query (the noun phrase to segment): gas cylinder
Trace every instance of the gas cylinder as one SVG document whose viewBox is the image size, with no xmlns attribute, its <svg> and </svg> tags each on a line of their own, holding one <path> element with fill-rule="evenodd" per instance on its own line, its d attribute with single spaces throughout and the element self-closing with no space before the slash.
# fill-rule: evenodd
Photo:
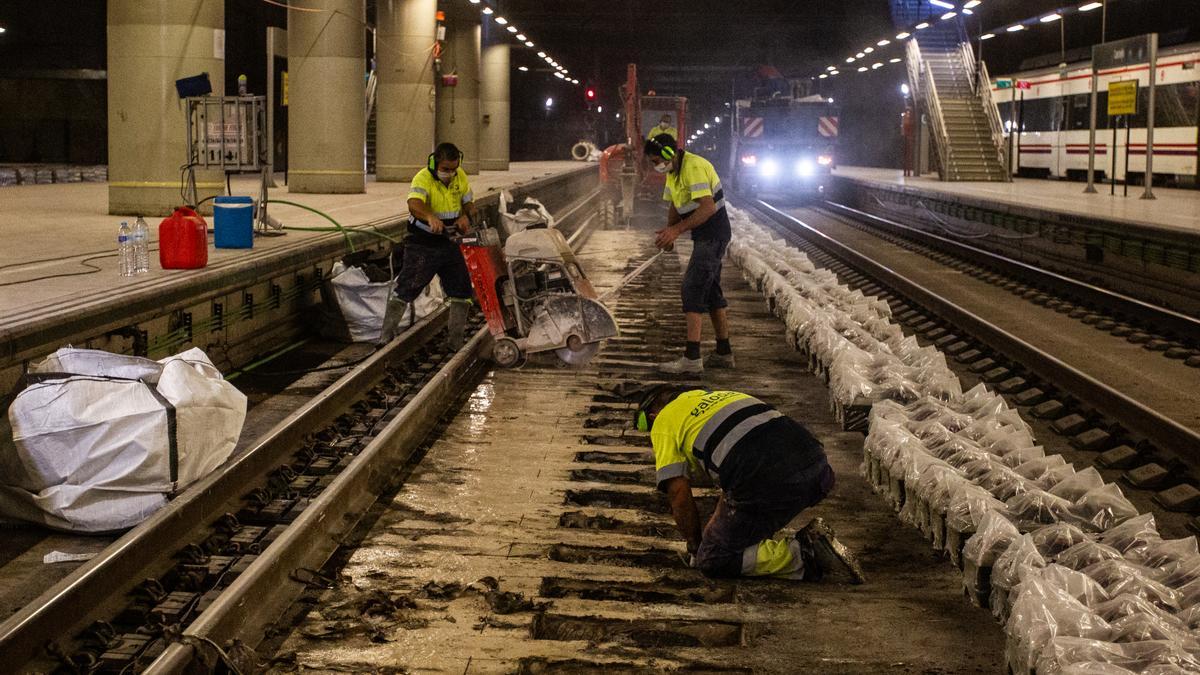
<svg viewBox="0 0 1200 675">
<path fill-rule="evenodd" d="M 187 207 L 177 207 L 173 214 L 162 221 L 159 226 L 159 249 L 161 268 L 166 269 L 194 269 L 206 267 L 208 256 L 207 223 L 196 211 Z"/>
</svg>

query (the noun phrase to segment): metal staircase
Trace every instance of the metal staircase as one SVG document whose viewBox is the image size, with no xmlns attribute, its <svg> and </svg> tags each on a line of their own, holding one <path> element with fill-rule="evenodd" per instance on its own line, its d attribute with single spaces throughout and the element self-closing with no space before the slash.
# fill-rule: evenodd
<svg viewBox="0 0 1200 675">
<path fill-rule="evenodd" d="M 376 122 L 377 118 L 376 111 L 376 104 L 378 89 L 377 71 L 373 69 L 368 74 L 365 91 L 365 142 L 364 146 L 365 170 L 368 174 L 374 174 L 376 170 L 376 139 L 377 133 Z"/>
<path fill-rule="evenodd" d="M 1007 170 L 1006 149 L 999 113 L 992 95 L 986 67 L 982 62 L 976 62 L 970 43 L 963 34 L 958 20 L 942 22 L 923 31 L 907 44 L 907 63 L 911 89 L 927 115 L 937 155 L 939 176 L 945 181 L 1011 181 Z"/>
</svg>

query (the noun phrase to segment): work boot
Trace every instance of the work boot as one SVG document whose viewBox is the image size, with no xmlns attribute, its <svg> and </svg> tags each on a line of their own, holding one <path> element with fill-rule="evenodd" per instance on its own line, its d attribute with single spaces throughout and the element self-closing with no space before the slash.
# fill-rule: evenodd
<svg viewBox="0 0 1200 675">
<path fill-rule="evenodd" d="M 449 303 L 447 325 L 447 341 L 456 348 L 462 345 L 465 335 L 465 330 L 471 303 L 467 301 L 451 299 Z"/>
<path fill-rule="evenodd" d="M 704 360 L 703 364 L 705 368 L 720 369 L 731 369 L 735 368 L 735 360 L 732 353 L 726 354 L 719 354 L 714 352 L 709 354 Z"/>
<path fill-rule="evenodd" d="M 836 537 L 833 530 L 820 518 L 815 518 L 797 533 L 794 538 L 799 542 L 805 569 L 804 579 L 810 581 L 820 581 L 828 575 L 832 575 L 837 581 L 845 581 L 851 584 L 860 584 L 865 581 L 865 577 L 855 557 Z"/>
<path fill-rule="evenodd" d="M 394 339 L 401 330 L 401 325 L 409 310 L 409 303 L 392 296 L 388 300 L 383 320 L 381 332 L 378 344 L 382 345 L 387 343 Z"/>
<path fill-rule="evenodd" d="M 700 359 L 689 359 L 686 355 L 671 361 L 660 363 L 656 366 L 660 372 L 668 374 L 699 374 L 704 372 L 704 362 Z"/>
</svg>

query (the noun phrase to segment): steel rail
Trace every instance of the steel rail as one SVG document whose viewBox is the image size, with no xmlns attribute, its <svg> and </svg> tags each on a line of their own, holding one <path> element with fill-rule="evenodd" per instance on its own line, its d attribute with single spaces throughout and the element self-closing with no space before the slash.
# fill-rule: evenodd
<svg viewBox="0 0 1200 675">
<path fill-rule="evenodd" d="M 1126 395 L 995 325 L 987 320 L 848 246 L 799 219 L 757 199 L 753 204 L 756 209 L 781 226 L 787 234 L 805 239 L 878 280 L 900 294 L 965 331 L 993 349 L 1122 424 L 1129 430 L 1146 438 L 1193 468 L 1200 466 L 1200 435 Z"/>
<path fill-rule="evenodd" d="M 97 619 L 104 618 L 142 579 L 157 578 L 174 563 L 165 553 L 177 551 L 200 536 L 221 515 L 235 511 L 247 488 L 287 461 L 308 435 L 325 427 L 385 375 L 388 364 L 410 357 L 444 326 L 446 318 L 444 310 L 422 320 L 279 423 L 251 448 L 197 483 L 145 521 L 122 536 L 102 552 L 0 624 L 0 653 L 7 669 L 41 658 L 49 640 L 77 634 Z"/>
<path fill-rule="evenodd" d="M 924 230 L 831 201 L 826 201 L 828 207 L 851 218 L 878 226 L 892 234 L 910 239 L 919 244 L 926 244 L 963 258 L 972 263 L 992 266 L 1005 274 L 1016 277 L 1028 283 L 1042 284 L 1062 289 L 1083 301 L 1091 303 L 1120 315 L 1137 318 L 1147 322 L 1149 326 L 1200 343 L 1200 318 L 1195 317 L 1144 301 L 996 253 Z"/>
<path fill-rule="evenodd" d="M 465 385 L 479 375 L 485 363 L 480 354 L 483 343 L 491 337 L 485 326 L 443 367 L 302 513 L 218 598 L 183 631 L 183 640 L 174 642 L 143 672 L 156 674 L 184 672 L 199 656 L 195 644 L 222 645 L 235 638 L 247 646 L 256 646 L 267 629 L 307 587 L 294 573 L 302 569 L 320 569 L 386 487 L 395 480 L 395 473 L 412 455 Z"/>
</svg>

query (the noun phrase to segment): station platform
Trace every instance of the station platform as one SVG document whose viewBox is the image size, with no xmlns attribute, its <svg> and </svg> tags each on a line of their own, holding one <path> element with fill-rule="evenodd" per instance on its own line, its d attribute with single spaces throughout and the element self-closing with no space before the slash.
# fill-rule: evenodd
<svg viewBox="0 0 1200 675">
<path fill-rule="evenodd" d="M 134 278 L 119 277 L 115 238 L 120 221 L 133 218 L 107 215 L 107 186 L 104 182 L 0 187 L 0 229 L 14 245 L 0 250 L 0 369 L 11 371 L 0 377 L 0 391 L 6 391 L 13 369 L 66 343 L 159 358 L 189 345 L 222 350 L 233 343 L 246 344 L 242 358 L 260 352 L 265 334 L 277 330 L 314 302 L 322 278 L 334 262 L 348 251 L 344 235 L 338 232 L 286 230 L 284 236 L 256 236 L 253 249 L 209 249 L 208 267 L 196 270 L 161 270 L 156 252 L 159 217 L 151 218 L 151 270 Z M 271 190 L 269 198 L 296 202 L 326 213 L 351 232 L 351 239 L 358 248 L 383 246 L 388 240 L 366 230 L 397 239 L 403 234 L 407 215 L 407 184 L 369 181 L 363 194 L 293 194 L 284 186 Z M 515 163 L 505 172 L 484 172 L 470 180 L 479 205 L 494 212 L 500 190 L 510 189 L 518 199 L 535 194 L 553 211 L 593 191 L 598 183 L 597 165 L 564 161 Z M 287 227 L 329 228 L 331 223 L 318 214 L 285 204 L 271 204 L 268 211 Z M 257 195 L 257 176 L 245 176 L 233 181 L 233 194 Z M 237 363 L 239 356 L 229 356 L 222 367 Z"/>
<path fill-rule="evenodd" d="M 836 177 L 862 184 L 901 189 L 919 194 L 930 194 L 957 199 L 965 203 L 982 203 L 1039 212 L 1054 212 L 1084 220 L 1103 221 L 1150 230 L 1159 230 L 1200 237 L 1200 191 L 1154 187 L 1155 200 L 1141 200 L 1142 186 L 1129 185 L 1129 197 L 1122 197 L 1122 185 L 1117 186 L 1117 196 L 1110 195 L 1108 184 L 1097 184 L 1098 194 L 1084 194 L 1085 183 L 1044 179 L 1014 178 L 1012 183 L 970 182 L 942 182 L 934 175 L 904 177 L 902 170 L 843 166 L 833 171 Z"/>
</svg>

